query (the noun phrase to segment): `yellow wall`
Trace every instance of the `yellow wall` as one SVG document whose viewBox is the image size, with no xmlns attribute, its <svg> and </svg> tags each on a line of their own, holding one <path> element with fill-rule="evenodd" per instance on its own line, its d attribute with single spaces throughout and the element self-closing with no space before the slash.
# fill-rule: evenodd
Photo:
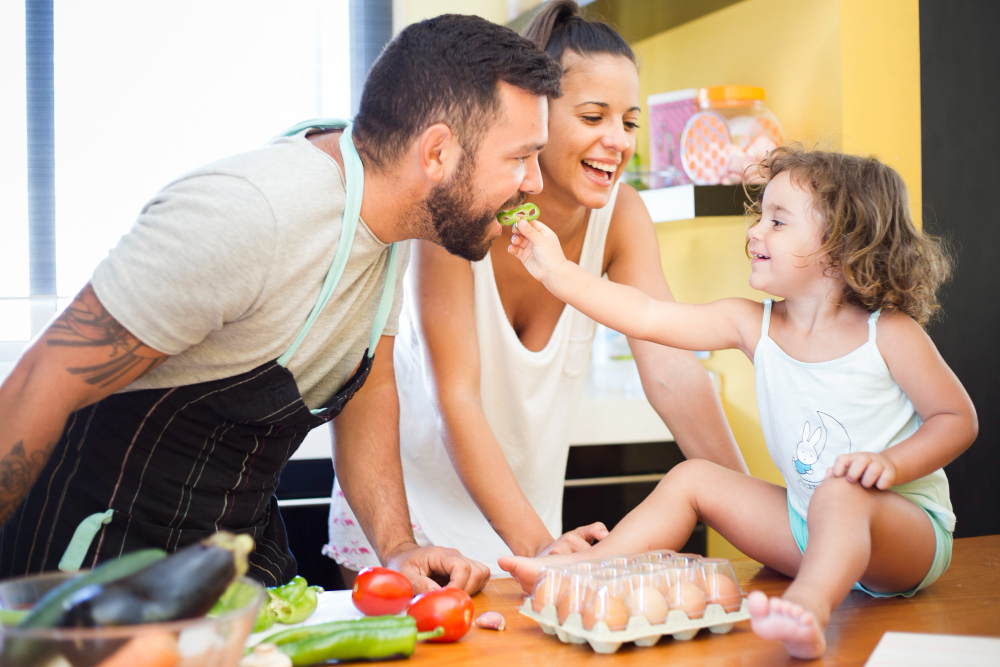
<svg viewBox="0 0 1000 667">
<path fill-rule="evenodd" d="M 782 122 L 789 140 L 847 152 L 875 154 L 899 170 L 910 187 L 915 213 L 920 208 L 919 66 L 917 0 L 746 0 L 737 4 L 642 41 L 634 46 L 639 57 L 641 95 L 701 86 L 737 83 L 761 86 L 767 91 L 767 105 Z M 727 296 L 765 297 L 747 286 L 749 268 L 743 249 L 746 221 L 740 217 L 720 217 L 659 224 L 657 229 L 665 274 L 678 300 L 701 303 Z M 740 352 L 715 352 L 705 365 L 721 374 L 723 407 L 753 475 L 782 484 L 763 441 L 755 402 L 752 365 Z M 740 553 L 714 532 L 709 533 L 709 551 L 713 556 L 736 557 Z M 638 144 L 641 156 L 648 155 L 648 136 L 643 129 Z"/>
<path fill-rule="evenodd" d="M 446 13 L 467 14 L 477 15 L 499 24 L 506 24 L 508 20 L 508 0 L 476 0 L 472 2 L 468 0 L 393 0 L 393 33 L 397 33 L 406 26 L 419 21 Z"/>
</svg>

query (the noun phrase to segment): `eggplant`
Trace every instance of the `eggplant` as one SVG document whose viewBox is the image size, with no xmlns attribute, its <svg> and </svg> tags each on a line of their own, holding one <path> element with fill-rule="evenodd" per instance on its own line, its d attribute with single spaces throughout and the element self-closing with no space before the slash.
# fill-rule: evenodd
<svg viewBox="0 0 1000 667">
<path fill-rule="evenodd" d="M 204 615 L 209 611 L 229 585 L 248 570 L 248 553 L 253 549 L 253 540 L 249 536 L 218 533 L 203 541 L 188 546 L 136 573 L 111 582 L 84 586 L 65 600 L 63 613 L 57 624 L 61 627 L 106 627 L 172 621 Z"/>
</svg>

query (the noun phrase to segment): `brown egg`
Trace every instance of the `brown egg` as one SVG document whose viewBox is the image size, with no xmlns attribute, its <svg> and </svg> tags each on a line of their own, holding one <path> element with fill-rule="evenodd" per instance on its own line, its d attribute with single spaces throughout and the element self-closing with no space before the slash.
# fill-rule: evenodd
<svg viewBox="0 0 1000 667">
<path fill-rule="evenodd" d="M 662 593 L 651 586 L 641 586 L 634 589 L 625 599 L 625 605 L 631 616 L 645 616 L 652 625 L 665 623 L 669 609 L 667 601 Z"/>
<path fill-rule="evenodd" d="M 532 609 L 536 612 L 540 613 L 545 606 L 549 604 L 555 604 L 561 591 L 561 585 L 563 581 L 563 577 L 561 572 L 557 570 L 543 570 L 535 584 L 532 594 Z"/>
<path fill-rule="evenodd" d="M 611 631 L 624 630 L 627 625 L 629 613 L 622 598 L 611 594 L 604 588 L 596 593 L 585 608 L 582 617 L 584 628 L 591 631 L 597 622 L 604 621 Z"/>
<path fill-rule="evenodd" d="M 739 611 L 743 598 L 739 588 L 733 580 L 721 573 L 715 572 L 708 572 L 705 576 L 706 589 L 708 602 L 720 604 L 726 612 Z"/>
<path fill-rule="evenodd" d="M 589 604 L 595 590 L 587 578 L 580 575 L 571 575 L 556 603 L 557 614 L 559 623 L 563 624 L 571 613 L 578 612 L 582 614 Z"/>
<path fill-rule="evenodd" d="M 666 599 L 671 609 L 680 609 L 691 619 L 702 618 L 707 604 L 707 600 L 704 591 L 694 583 L 688 582 L 681 582 L 668 589 Z"/>
</svg>

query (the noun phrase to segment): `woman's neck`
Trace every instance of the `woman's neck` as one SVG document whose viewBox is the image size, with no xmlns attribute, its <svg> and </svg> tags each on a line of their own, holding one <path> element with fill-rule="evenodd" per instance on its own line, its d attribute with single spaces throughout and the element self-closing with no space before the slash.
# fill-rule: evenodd
<svg viewBox="0 0 1000 667">
<path fill-rule="evenodd" d="M 569 192 L 561 193 L 553 189 L 529 196 L 528 200 L 539 206 L 541 212 L 539 219 L 556 233 L 562 243 L 584 230 L 589 216 L 589 209 L 581 204 Z"/>
</svg>

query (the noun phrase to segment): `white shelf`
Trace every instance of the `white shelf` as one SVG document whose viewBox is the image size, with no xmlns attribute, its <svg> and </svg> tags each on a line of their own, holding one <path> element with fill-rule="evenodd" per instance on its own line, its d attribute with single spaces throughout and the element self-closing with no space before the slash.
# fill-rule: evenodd
<svg viewBox="0 0 1000 667">
<path fill-rule="evenodd" d="M 688 184 L 661 188 L 641 190 L 639 194 L 647 208 L 654 223 L 687 220 L 705 216 L 742 216 L 744 212 L 743 205 L 747 198 L 742 185 L 698 185 Z"/>
</svg>

